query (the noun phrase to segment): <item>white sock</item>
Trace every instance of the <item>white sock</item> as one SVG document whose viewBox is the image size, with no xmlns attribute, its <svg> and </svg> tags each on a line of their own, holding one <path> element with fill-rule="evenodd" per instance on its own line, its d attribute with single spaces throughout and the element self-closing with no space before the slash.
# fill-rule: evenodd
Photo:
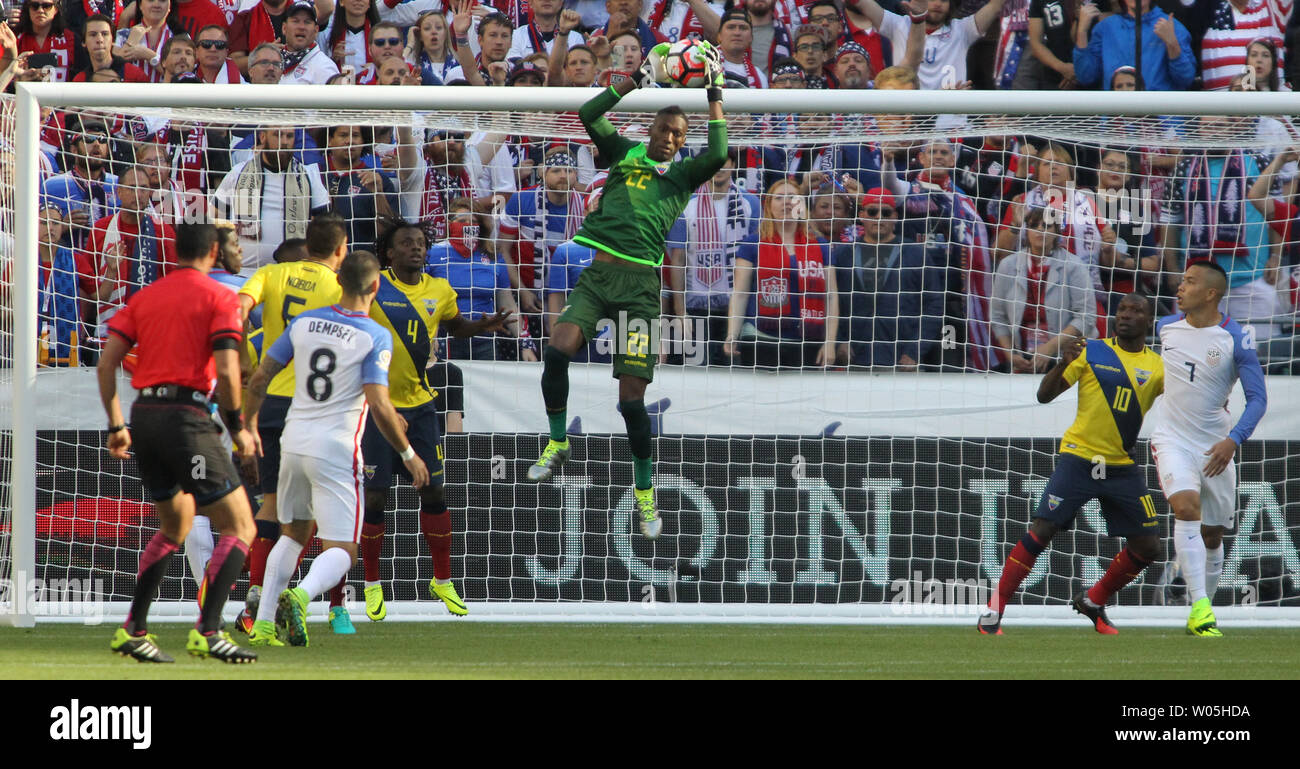
<svg viewBox="0 0 1300 769">
<path fill-rule="evenodd" d="M 256 621 L 274 621 L 279 596 L 287 587 L 303 546 L 287 536 L 281 536 L 268 555 L 262 593 L 262 599 L 259 604 Z"/>
<path fill-rule="evenodd" d="M 1224 547 L 1221 542 L 1217 548 L 1207 548 L 1206 553 L 1205 572 L 1206 594 L 1212 601 L 1218 588 L 1218 583 L 1222 573 L 1224 561 Z"/>
<path fill-rule="evenodd" d="M 1205 573 L 1207 556 L 1205 545 L 1200 533 L 1201 521 L 1193 521 L 1175 520 L 1173 537 L 1177 560 L 1187 587 L 1189 598 L 1192 603 L 1206 597 L 1206 586 Z"/>
<path fill-rule="evenodd" d="M 381 582 L 377 581 L 373 582 L 367 580 L 363 586 L 367 589 L 376 586 L 381 585 Z"/>
<path fill-rule="evenodd" d="M 214 540 L 209 519 L 202 515 L 195 515 L 189 532 L 184 543 L 186 559 L 196 586 L 202 583 L 207 565 L 214 551 Z"/>
<path fill-rule="evenodd" d="M 351 568 L 351 559 L 346 551 L 338 547 L 330 547 L 314 558 L 309 570 L 298 586 L 308 594 L 309 600 L 313 600 L 339 583 Z"/>
</svg>

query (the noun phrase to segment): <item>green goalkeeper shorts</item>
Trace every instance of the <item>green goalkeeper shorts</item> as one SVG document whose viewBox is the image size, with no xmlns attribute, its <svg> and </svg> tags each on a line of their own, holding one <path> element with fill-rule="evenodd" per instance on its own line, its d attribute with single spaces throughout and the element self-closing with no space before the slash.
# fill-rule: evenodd
<svg viewBox="0 0 1300 769">
<path fill-rule="evenodd" d="M 613 376 L 632 375 L 652 382 L 657 353 L 661 285 L 658 270 L 623 261 L 611 262 L 594 260 L 582 272 L 556 323 L 571 323 L 579 326 L 585 341 L 592 339 L 601 327 L 612 325 Z"/>
</svg>

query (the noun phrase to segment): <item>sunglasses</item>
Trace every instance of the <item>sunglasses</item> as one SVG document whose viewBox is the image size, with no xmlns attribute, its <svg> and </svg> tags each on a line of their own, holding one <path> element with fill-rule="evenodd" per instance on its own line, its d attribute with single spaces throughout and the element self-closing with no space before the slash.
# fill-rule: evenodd
<svg viewBox="0 0 1300 769">
<path fill-rule="evenodd" d="M 107 144 L 109 140 L 107 134 L 97 133 L 85 134 L 80 138 L 87 143 L 92 143 Z"/>
<path fill-rule="evenodd" d="M 51 10 L 57 7 L 58 4 L 54 2 L 30 2 L 29 7 L 33 9 L 42 10 Z"/>
<path fill-rule="evenodd" d="M 863 213 L 869 218 L 880 219 L 893 217 L 894 213 L 893 209 L 880 208 L 876 209 L 864 209 Z"/>
<path fill-rule="evenodd" d="M 226 50 L 228 45 L 226 41 L 218 40 L 203 40 L 198 42 L 199 46 L 205 49 L 214 50 Z"/>
<path fill-rule="evenodd" d="M 376 38 L 373 40 L 373 44 L 379 47 L 395 47 L 401 45 L 404 41 L 399 37 L 389 37 L 387 38 Z"/>
</svg>

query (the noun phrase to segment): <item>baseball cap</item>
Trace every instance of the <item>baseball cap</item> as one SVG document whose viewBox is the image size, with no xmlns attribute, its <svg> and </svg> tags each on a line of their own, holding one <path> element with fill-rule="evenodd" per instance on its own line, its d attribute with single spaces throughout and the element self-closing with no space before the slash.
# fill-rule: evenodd
<svg viewBox="0 0 1300 769">
<path fill-rule="evenodd" d="M 896 208 L 896 200 L 892 193 L 888 190 L 882 187 L 874 187 L 869 190 L 863 195 L 860 205 L 864 208 L 873 205 L 880 205 L 892 209 Z"/>
<path fill-rule="evenodd" d="M 530 73 L 535 75 L 545 83 L 545 73 L 543 69 L 532 62 L 528 61 L 520 61 L 514 68 L 507 77 L 506 84 L 508 86 L 512 85 L 520 78 Z"/>
<path fill-rule="evenodd" d="M 290 6 L 284 18 L 288 18 L 297 12 L 302 11 L 309 13 L 314 21 L 317 17 L 317 12 L 315 4 L 310 0 L 294 0 Z"/>
</svg>

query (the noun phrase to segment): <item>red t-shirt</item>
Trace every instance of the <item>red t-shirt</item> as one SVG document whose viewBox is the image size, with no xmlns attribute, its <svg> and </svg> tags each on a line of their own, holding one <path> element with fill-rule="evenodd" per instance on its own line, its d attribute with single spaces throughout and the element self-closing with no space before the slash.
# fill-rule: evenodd
<svg viewBox="0 0 1300 769">
<path fill-rule="evenodd" d="M 1027 277 L 1028 284 L 1027 288 L 1025 309 L 1021 320 L 1023 337 L 1026 349 L 1032 349 L 1047 339 L 1047 326 L 1043 302 L 1046 291 L 1045 281 L 1048 273 L 1048 266 L 1045 259 L 1030 256 Z"/>
<path fill-rule="evenodd" d="M 175 384 L 207 392 L 217 372 L 212 354 L 214 343 L 223 339 L 242 340 L 238 298 L 229 288 L 196 269 L 187 267 L 178 269 L 134 294 L 125 307 L 109 321 L 109 332 L 138 347 L 136 365 L 131 384 L 137 389 L 164 384 Z"/>
<path fill-rule="evenodd" d="M 1284 243 L 1290 243 L 1293 223 L 1300 212 L 1299 207 L 1274 199 L 1273 214 L 1269 220 L 1269 225 L 1281 238 Z"/>
<path fill-rule="evenodd" d="M 86 247 L 89 262 L 79 262 L 79 273 L 81 264 L 90 267 L 89 273 L 96 284 L 100 281 L 116 281 L 121 278 L 121 274 L 108 274 L 108 265 L 113 254 L 106 252 L 106 241 L 112 216 L 102 218 L 95 223 Z M 157 274 L 161 277 L 174 269 L 177 263 L 174 245 L 174 234 L 171 227 L 163 224 L 155 218 L 154 222 L 156 238 L 159 242 Z M 118 218 L 118 232 L 122 249 L 128 260 L 134 252 L 139 232 L 138 224 L 130 224 L 122 217 Z M 82 277 L 82 288 L 91 294 L 93 286 L 89 287 Z"/>
<path fill-rule="evenodd" d="M 42 54 L 53 53 L 56 59 L 53 74 L 54 82 L 67 82 L 71 74 L 70 69 L 75 59 L 75 51 L 78 46 L 77 39 L 72 30 L 65 30 L 61 35 L 48 35 L 43 44 L 38 44 L 35 36 L 24 33 L 17 36 L 17 50 L 20 55 L 25 53 Z"/>
<path fill-rule="evenodd" d="M 228 31 L 227 15 L 214 3 L 209 0 L 181 0 L 176 6 L 178 18 L 182 26 L 192 39 L 197 39 L 197 34 L 199 30 L 206 26 L 215 24 Z"/>
</svg>

